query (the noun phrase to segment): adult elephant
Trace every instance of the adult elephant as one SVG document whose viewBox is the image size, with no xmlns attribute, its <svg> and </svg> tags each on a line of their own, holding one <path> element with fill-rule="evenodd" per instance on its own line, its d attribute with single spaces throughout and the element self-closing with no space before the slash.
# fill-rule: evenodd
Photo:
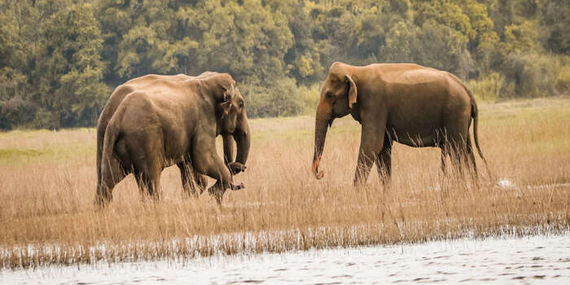
<svg viewBox="0 0 570 285">
<path fill-rule="evenodd" d="M 470 161 L 476 175 L 476 165 L 470 138 L 469 129 L 472 117 L 474 122 L 474 139 L 480 156 L 486 162 L 479 146 L 477 135 L 478 112 L 476 103 L 470 92 L 459 79 L 450 73 L 414 64 L 374 64 L 366 66 L 353 66 L 338 62 L 332 64 L 327 77 L 322 88 L 316 114 L 315 139 L 313 170 L 318 180 L 325 175 L 318 169 L 324 147 L 327 130 L 335 119 L 349 114 L 361 124 L 361 140 L 354 182 L 355 186 L 365 182 L 374 163 L 376 163 L 381 182 L 388 183 L 391 173 L 391 150 L 394 141 L 413 147 L 441 147 L 442 168 L 445 172 L 445 158 L 449 155 L 460 168 L 462 159 Z"/>
<path fill-rule="evenodd" d="M 101 185 L 101 165 L 104 137 L 107 126 L 111 118 L 125 97 L 136 90 L 144 90 L 150 86 L 159 86 L 165 81 L 181 81 L 205 79 L 211 76 L 218 76 L 220 73 L 207 71 L 196 77 L 180 74 L 174 76 L 164 75 L 156 75 L 152 74 L 132 79 L 122 85 L 118 86 L 111 95 L 100 115 L 97 127 L 97 169 L 98 185 Z M 240 151 L 240 160 L 244 163 L 235 162 L 236 158 L 234 150 L 235 144 L 232 133 L 227 128 L 235 117 L 233 116 L 224 116 L 218 123 L 217 131 L 218 135 L 223 133 L 224 159 L 233 174 L 237 174 L 246 168 L 244 165 L 247 158 L 247 152 L 244 152 L 245 148 Z M 184 161 L 177 164 L 181 174 L 182 185 L 186 193 L 195 196 L 203 191 L 207 185 L 207 180 L 205 176 L 197 173 L 192 167 L 190 161 Z M 116 180 L 120 180 L 131 172 L 122 168 L 118 160 L 113 157 L 107 164 L 116 178 Z M 237 116 L 246 116 L 245 109 Z M 231 112 L 237 112 L 234 107 Z M 221 130 L 221 126 L 227 127 Z M 246 118 L 241 120 L 247 120 L 247 116 Z"/>
<path fill-rule="evenodd" d="M 237 173 L 245 168 L 250 146 L 250 136 L 244 100 L 230 75 L 212 72 L 206 72 L 196 77 L 182 75 L 171 76 L 157 75 L 149 75 L 131 80 L 115 89 L 99 118 L 97 130 L 97 171 L 98 175 L 97 200 L 101 206 L 112 200 L 112 188 L 127 175 L 133 172 L 141 191 L 145 190 L 158 199 L 159 176 L 163 168 L 175 164 L 180 168 L 184 189 L 189 193 L 197 194 L 191 177 L 196 176 L 200 188 L 205 187 L 207 181 L 199 174 L 205 174 L 219 180 L 210 190 L 219 203 L 226 188 L 240 188 L 232 185 L 231 175 Z M 223 134 L 225 155 L 228 168 L 217 155 L 215 148 L 215 136 Z M 233 138 L 237 143 L 237 159 L 234 163 Z"/>
</svg>

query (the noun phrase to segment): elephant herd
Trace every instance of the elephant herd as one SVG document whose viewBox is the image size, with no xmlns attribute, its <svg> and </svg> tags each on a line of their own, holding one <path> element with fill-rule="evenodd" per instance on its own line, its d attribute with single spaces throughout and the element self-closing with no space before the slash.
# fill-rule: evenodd
<svg viewBox="0 0 570 285">
<path fill-rule="evenodd" d="M 198 76 L 176 75 L 148 75 L 130 80 L 114 90 L 99 118 L 97 128 L 97 170 L 98 182 L 96 194 L 97 204 L 102 207 L 112 200 L 112 191 L 115 185 L 128 175 L 133 174 L 140 190 L 155 199 L 159 199 L 161 171 L 166 167 L 176 165 L 180 171 L 183 188 L 189 195 L 198 196 L 207 188 L 207 175 L 217 181 L 207 190 L 220 205 L 224 193 L 227 189 L 238 190 L 245 186 L 233 183 L 233 176 L 245 170 L 251 142 L 251 133 L 248 122 L 245 100 L 231 75 L 226 73 L 206 72 Z M 478 111 L 472 94 L 458 78 L 447 72 L 412 64 L 374 64 L 366 66 L 353 66 L 338 62 L 332 64 L 322 87 L 316 113 L 314 158 L 312 167 L 317 180 L 325 176 L 319 169 L 327 132 L 334 119 L 350 114 L 362 126 L 360 147 L 354 181 L 355 186 L 365 182 L 372 166 L 376 162 L 379 177 L 383 183 L 389 183 L 391 172 L 391 150 L 394 142 L 416 147 L 441 147 L 441 165 L 444 172 L 447 155 L 460 170 L 463 161 L 478 175 L 469 130 L 472 119 L 475 145 L 480 156 L 486 164 L 479 145 L 477 133 Z M 223 138 L 224 157 L 220 158 L 216 150 L 215 140 L 220 134 Z"/>
</svg>

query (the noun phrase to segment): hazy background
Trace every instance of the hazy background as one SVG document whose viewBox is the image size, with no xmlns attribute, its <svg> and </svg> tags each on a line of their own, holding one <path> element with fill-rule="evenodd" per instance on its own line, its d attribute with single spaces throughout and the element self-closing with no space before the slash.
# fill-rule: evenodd
<svg viewBox="0 0 570 285">
<path fill-rule="evenodd" d="M 504 98 L 552 96 L 569 93 L 570 84 L 570 6 L 566 0 L 460 0 L 435 1 L 403 0 L 351 1 L 347 0 L 311 1 L 277 0 L 206 0 L 200 1 L 146 0 L 0 0 L 0 129 L 29 128 L 56 128 L 94 126 L 98 115 L 114 87 L 132 78 L 151 73 L 196 75 L 208 70 L 231 73 L 239 83 L 240 91 L 246 96 L 249 117 L 291 116 L 312 113 L 318 99 L 318 87 L 332 61 L 341 61 L 357 65 L 379 62 L 412 62 L 452 72 L 467 82 L 479 100 L 492 101 Z"/>
</svg>

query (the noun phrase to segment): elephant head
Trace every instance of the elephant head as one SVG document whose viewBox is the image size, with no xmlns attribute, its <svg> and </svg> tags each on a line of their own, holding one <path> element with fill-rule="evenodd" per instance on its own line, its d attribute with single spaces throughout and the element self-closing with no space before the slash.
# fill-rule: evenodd
<svg viewBox="0 0 570 285">
<path fill-rule="evenodd" d="M 245 165 L 248 157 L 251 140 L 247 114 L 245 105 L 245 101 L 234 81 L 231 80 L 230 84 L 221 84 L 223 91 L 223 101 L 219 104 L 217 130 L 218 134 L 221 134 L 223 138 L 224 159 L 233 175 L 245 170 Z M 237 144 L 237 158 L 234 154 L 234 139 Z"/>
<path fill-rule="evenodd" d="M 350 113 L 357 100 L 357 87 L 347 66 L 340 63 L 335 63 L 330 67 L 328 75 L 321 89 L 320 98 L 317 108 L 316 116 L 315 135 L 315 144 L 313 164 L 313 170 L 317 179 L 321 179 L 324 175 L 323 172 L 318 171 L 320 161 L 323 151 L 328 127 L 332 125 L 333 119 L 342 117 Z"/>
</svg>

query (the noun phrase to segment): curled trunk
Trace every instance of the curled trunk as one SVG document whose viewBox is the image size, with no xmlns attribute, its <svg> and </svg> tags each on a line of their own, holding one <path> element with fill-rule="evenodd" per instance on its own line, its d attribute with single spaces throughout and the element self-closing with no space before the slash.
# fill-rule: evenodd
<svg viewBox="0 0 570 285">
<path fill-rule="evenodd" d="M 247 119 L 245 121 L 241 127 L 234 134 L 234 138 L 237 144 L 237 153 L 236 162 L 240 163 L 245 165 L 247 161 L 249 153 L 251 141 L 251 135 Z"/>
<path fill-rule="evenodd" d="M 232 174 L 236 174 L 246 170 L 246 166 L 245 165 L 247 161 L 249 153 L 251 141 L 251 135 L 246 115 L 242 115 L 238 120 L 238 122 L 233 133 L 229 133 L 223 134 L 223 139 L 224 161 Z M 235 146 L 237 142 L 237 158 L 236 155 Z"/>
<path fill-rule="evenodd" d="M 229 134 L 223 134 L 223 145 L 224 157 L 224 161 L 226 165 L 230 163 L 235 161 L 235 157 L 234 144 L 235 146 L 233 135 Z"/>
</svg>

